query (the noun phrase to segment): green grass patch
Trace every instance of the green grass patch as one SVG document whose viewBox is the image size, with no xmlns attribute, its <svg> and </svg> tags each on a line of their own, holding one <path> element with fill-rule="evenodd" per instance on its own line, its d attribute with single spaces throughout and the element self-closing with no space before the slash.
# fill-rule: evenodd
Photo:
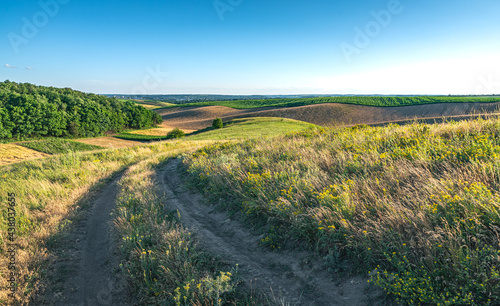
<svg viewBox="0 0 500 306">
<path fill-rule="evenodd" d="M 89 151 L 93 150 L 104 149 L 102 147 L 78 142 L 65 139 L 51 138 L 53 139 L 46 139 L 37 141 L 33 141 L 21 143 L 19 145 L 41 152 L 49 154 L 59 154 L 72 152 L 83 151 Z"/>
<path fill-rule="evenodd" d="M 310 129 L 321 128 L 313 124 L 295 120 L 282 118 L 262 117 L 256 117 L 254 118 L 236 119 L 229 122 L 224 122 L 224 127 L 220 129 L 215 129 L 211 127 L 185 135 L 187 140 L 227 140 L 250 139 L 262 137 L 268 137 L 286 134 L 286 133 L 304 131 Z M 158 141 L 170 139 L 168 136 L 162 136 L 142 135 L 130 133 L 122 133 L 114 137 L 127 140 L 142 141 Z"/>
<path fill-rule="evenodd" d="M 163 108 L 168 107 L 175 106 L 175 104 L 166 102 L 162 102 L 153 100 L 124 100 L 127 101 L 131 101 L 136 104 L 139 105 L 140 105 L 148 109 L 152 109 Z"/>
<path fill-rule="evenodd" d="M 251 139 L 263 137 L 268 137 L 286 134 L 286 133 L 303 131 L 310 129 L 319 128 L 316 125 L 296 120 L 281 118 L 257 117 L 255 118 L 236 119 L 229 122 L 224 122 L 224 127 L 220 129 L 214 129 L 211 127 L 204 130 L 193 133 L 186 138 L 190 140 L 222 140 L 245 139 Z"/>
<path fill-rule="evenodd" d="M 187 103 L 169 106 L 163 108 L 178 107 L 203 106 L 224 106 L 239 109 L 248 109 L 262 107 L 288 107 L 301 106 L 325 103 L 331 103 L 352 104 L 372 106 L 402 106 L 417 105 L 439 103 L 485 103 L 500 102 L 500 97 L 480 97 L 458 96 L 427 96 L 405 97 L 371 96 L 339 96 L 337 97 L 294 98 L 261 99 L 257 100 L 244 100 L 222 101 L 203 102 Z"/>
<path fill-rule="evenodd" d="M 121 134 L 114 136 L 114 137 L 126 140 L 141 141 L 147 142 L 150 141 L 158 141 L 170 139 L 165 136 L 144 135 L 129 133 L 121 133 Z"/>
</svg>

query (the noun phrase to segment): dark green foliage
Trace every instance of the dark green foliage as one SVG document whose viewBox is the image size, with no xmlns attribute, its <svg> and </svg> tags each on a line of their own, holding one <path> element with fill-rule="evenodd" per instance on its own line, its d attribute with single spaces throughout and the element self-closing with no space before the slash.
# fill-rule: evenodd
<svg viewBox="0 0 500 306">
<path fill-rule="evenodd" d="M 167 139 L 180 138 L 185 136 L 185 132 L 179 129 L 180 128 L 176 128 L 171 131 L 167 133 Z"/>
<path fill-rule="evenodd" d="M 103 149 L 102 147 L 63 139 L 56 138 L 47 139 L 38 141 L 33 141 L 22 143 L 20 145 L 31 149 L 45 153 L 52 154 L 66 153 L 70 152 L 81 151 L 87 151 L 99 149 Z"/>
<path fill-rule="evenodd" d="M 122 133 L 120 134 L 113 137 L 115 137 L 121 139 L 135 141 L 146 141 L 144 142 L 153 141 L 157 141 L 166 140 L 168 136 L 165 136 L 143 135 L 130 133 Z"/>
<path fill-rule="evenodd" d="M 6 81 L 0 84 L 0 139 L 14 138 L 19 139 L 34 137 L 90 137 L 99 136 L 108 133 L 117 133 L 127 129 L 137 129 L 150 127 L 162 122 L 161 116 L 156 113 L 129 101 L 123 101 L 98 95 L 85 93 L 66 88 L 62 89 L 32 85 L 28 83 L 20 84 L 14 82 Z"/>
<path fill-rule="evenodd" d="M 214 129 L 218 129 L 223 128 L 223 124 L 222 119 L 218 118 L 217 118 L 213 121 L 212 125 Z"/>
<path fill-rule="evenodd" d="M 175 129 L 171 131 L 165 136 L 144 135 L 131 133 L 122 133 L 118 135 L 114 136 L 117 138 L 123 139 L 125 140 L 140 141 L 159 141 L 178 138 L 184 137 L 186 135 L 184 131 L 180 130 L 179 128 L 175 128 Z"/>
</svg>

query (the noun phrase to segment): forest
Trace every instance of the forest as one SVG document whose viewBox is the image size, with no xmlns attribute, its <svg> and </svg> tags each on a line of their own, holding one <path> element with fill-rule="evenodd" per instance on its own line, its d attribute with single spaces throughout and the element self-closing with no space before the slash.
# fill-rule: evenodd
<svg viewBox="0 0 500 306">
<path fill-rule="evenodd" d="M 118 133 L 127 129 L 138 129 L 152 127 L 162 122 L 161 117 L 156 113 L 134 103 L 94 94 L 85 93 L 67 88 L 59 88 L 39 86 L 27 83 L 15 83 L 8 80 L 0 83 L 0 139 L 23 139 L 35 137 L 67 137 L 71 138 L 100 136 L 106 133 Z"/>
</svg>

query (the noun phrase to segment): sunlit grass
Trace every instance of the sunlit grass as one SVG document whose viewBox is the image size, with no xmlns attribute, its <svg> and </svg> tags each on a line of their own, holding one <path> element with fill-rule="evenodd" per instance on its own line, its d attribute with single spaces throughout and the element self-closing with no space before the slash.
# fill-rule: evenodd
<svg viewBox="0 0 500 306">
<path fill-rule="evenodd" d="M 40 158 L 48 156 L 48 155 L 25 147 L 13 144 L 0 144 L 0 166 L 23 161 L 24 160 Z"/>
<path fill-rule="evenodd" d="M 168 153 L 163 153 L 141 162 L 129 168 L 120 182 L 121 190 L 117 207 L 115 213 L 116 218 L 115 223 L 122 239 L 120 246 L 122 257 L 121 267 L 132 285 L 139 303 L 143 305 L 224 305 L 236 303 L 243 305 L 253 304 L 253 298 L 237 289 L 236 272 L 236 267 L 227 267 L 200 249 L 188 230 L 182 227 L 177 219 L 177 214 L 173 213 L 165 214 L 164 207 L 167 200 L 163 198 L 161 187 L 155 184 L 156 178 L 156 169 L 168 158 L 172 158 L 176 154 Z"/>
<path fill-rule="evenodd" d="M 275 118 L 255 117 L 257 118 L 234 119 L 228 123 L 224 123 L 224 128 L 215 130 L 211 128 L 207 129 L 206 131 L 188 136 L 187 139 L 192 140 L 205 140 L 209 139 L 216 140 L 226 140 L 249 139 L 281 135 L 292 132 L 298 132 L 317 127 L 313 124 L 295 120 L 282 118 Z"/>
<path fill-rule="evenodd" d="M 193 132 L 186 137 L 187 140 L 231 140 L 250 139 L 264 137 L 268 137 L 286 134 L 286 133 L 302 131 L 317 127 L 316 125 L 291 119 L 266 117 L 254 117 L 256 118 L 235 119 L 224 123 L 224 128 L 220 129 L 214 129 L 211 127 L 204 130 Z M 120 134 L 116 137 L 123 139 L 141 141 L 158 141 L 167 139 L 166 134 L 160 135 L 151 130 L 140 130 Z"/>
<path fill-rule="evenodd" d="M 103 149 L 102 147 L 69 140 L 65 139 L 55 138 L 41 140 L 31 141 L 20 143 L 20 145 L 37 151 L 49 154 L 57 154 L 73 152 L 80 151 L 90 151 L 94 150 Z"/>
<path fill-rule="evenodd" d="M 114 173 L 150 156 L 167 152 L 180 152 L 205 145 L 210 142 L 181 142 L 177 141 L 146 146 L 138 146 L 124 149 L 106 150 L 90 153 L 74 152 L 36 160 L 22 162 L 6 166 L 0 167 L 0 193 L 6 197 L 8 193 L 14 193 L 16 198 L 16 243 L 20 245 L 16 252 L 16 261 L 19 271 L 18 288 L 16 292 L 16 299 L 18 304 L 24 304 L 36 297 L 46 284 L 47 263 L 54 257 L 47 245 L 48 241 L 71 225 L 69 221 L 80 209 L 77 205 L 100 181 L 109 177 Z M 7 224 L 5 220 L 7 209 L 7 201 L 1 200 L 0 205 L 2 212 L 2 221 L 0 225 L 0 240 L 1 250 L 6 250 Z M 8 290 L 0 290 L 0 304 L 17 304 L 12 300 L 7 298 Z M 7 256 L 0 256 L 0 271 L 2 275 L 7 275 Z M 5 277 L 0 277 L 0 287 L 5 288 L 7 284 Z"/>
<path fill-rule="evenodd" d="M 140 135 L 159 136 L 166 136 L 168 132 L 169 132 L 175 129 L 174 128 L 160 127 L 158 128 L 156 128 L 141 130 L 130 131 L 129 133 L 132 134 Z M 194 130 L 182 130 L 186 133 L 190 133 L 194 132 Z"/>
<path fill-rule="evenodd" d="M 324 256 L 333 271 L 345 270 L 344 260 L 349 260 L 357 271 L 370 275 L 372 284 L 380 286 L 389 294 L 405 303 L 456 304 L 500 304 L 500 119 L 491 119 L 434 125 L 415 124 L 406 126 L 391 125 L 387 127 L 357 127 L 328 131 L 310 130 L 270 139 L 254 139 L 237 144 L 227 143 L 205 148 L 188 157 L 186 162 L 193 181 L 214 201 L 224 197 L 223 208 L 244 213 L 248 220 L 264 230 L 262 244 L 273 249 L 279 249 L 294 241 L 301 241 Z"/>
</svg>

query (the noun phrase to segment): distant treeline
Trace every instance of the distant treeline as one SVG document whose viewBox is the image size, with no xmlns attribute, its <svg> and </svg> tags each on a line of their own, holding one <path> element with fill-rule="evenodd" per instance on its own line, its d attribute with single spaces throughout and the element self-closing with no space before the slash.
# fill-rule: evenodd
<svg viewBox="0 0 500 306">
<path fill-rule="evenodd" d="M 218 105 L 241 109 L 245 109 L 261 107 L 286 107 L 301 106 L 324 103 L 335 103 L 352 104 L 372 106 L 403 106 L 427 104 L 438 103 L 483 103 L 500 102 L 500 97 L 463 96 L 335 96 L 331 97 L 297 98 L 285 98 L 263 99 L 247 100 L 225 101 L 200 102 L 192 103 L 186 103 L 169 107 L 207 106 Z"/>
<path fill-rule="evenodd" d="M 136 129 L 150 127 L 162 122 L 160 115 L 130 101 L 120 101 L 114 98 L 109 98 L 104 96 L 84 93 L 67 88 L 62 89 L 50 87 L 37 86 L 29 83 L 19 84 L 14 82 L 7 81 L 0 83 L 0 139 L 38 137 L 42 136 L 67 137 L 92 137 L 102 135 L 107 132 L 117 133 L 129 128 Z"/>
<path fill-rule="evenodd" d="M 220 101 L 234 100 L 261 99 L 266 99 L 273 98 L 272 96 L 258 95 L 247 96 L 241 95 L 228 95 L 196 94 L 190 94 L 178 95 L 171 94 L 167 95 L 106 95 L 109 97 L 113 97 L 130 100 L 140 100 L 152 102 L 163 102 L 175 104 L 179 104 L 199 102 Z"/>
</svg>

